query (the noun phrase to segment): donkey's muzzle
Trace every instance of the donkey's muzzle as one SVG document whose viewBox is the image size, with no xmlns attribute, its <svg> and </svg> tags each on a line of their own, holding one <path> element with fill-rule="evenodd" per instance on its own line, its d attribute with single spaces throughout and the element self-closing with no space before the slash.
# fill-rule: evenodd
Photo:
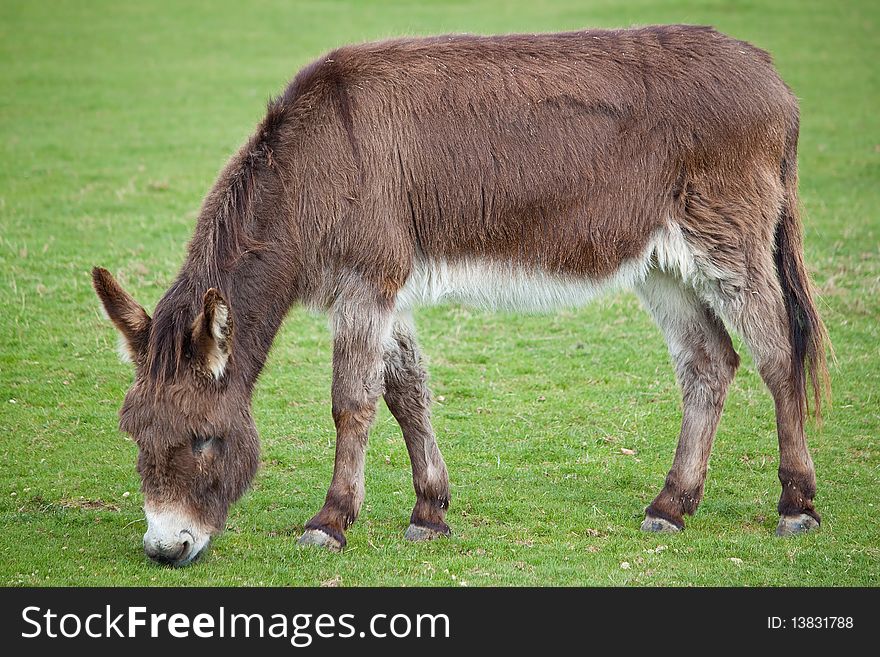
<svg viewBox="0 0 880 657">
<path fill-rule="evenodd" d="M 210 541 L 212 532 L 201 524 L 196 516 L 180 505 L 154 504 L 148 502 L 145 506 L 145 511 L 148 527 L 143 539 L 144 550 L 147 556 L 158 563 L 178 567 L 187 565 L 196 559 L 207 547 Z"/>
</svg>

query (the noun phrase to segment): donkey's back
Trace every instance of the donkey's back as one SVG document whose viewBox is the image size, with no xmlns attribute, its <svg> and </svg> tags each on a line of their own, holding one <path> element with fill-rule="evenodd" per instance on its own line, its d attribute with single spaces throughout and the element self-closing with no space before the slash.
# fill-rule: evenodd
<svg viewBox="0 0 880 657">
<path fill-rule="evenodd" d="M 340 168 L 354 172 L 344 191 L 359 202 L 353 218 L 368 217 L 364 225 L 347 222 L 345 232 L 367 241 L 372 230 L 410 243 L 402 257 L 414 260 L 416 270 L 467 261 L 470 269 L 500 262 L 556 275 L 604 278 L 647 259 L 657 238 L 669 239 L 663 229 L 701 202 L 728 204 L 749 195 L 758 204 L 766 196 L 779 206 L 783 185 L 779 175 L 787 141 L 797 139 L 797 103 L 763 51 L 704 27 L 661 26 L 642 29 L 492 37 L 462 36 L 398 40 L 340 48 L 304 71 L 287 90 L 289 103 L 316 90 L 340 123 Z M 778 208 L 764 208 L 771 232 Z"/>
</svg>

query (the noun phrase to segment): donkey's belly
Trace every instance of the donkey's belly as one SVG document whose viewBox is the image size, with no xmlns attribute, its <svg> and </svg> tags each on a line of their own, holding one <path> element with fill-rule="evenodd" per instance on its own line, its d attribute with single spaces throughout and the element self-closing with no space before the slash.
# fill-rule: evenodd
<svg viewBox="0 0 880 657">
<path fill-rule="evenodd" d="M 403 310 L 417 306 L 444 303 L 458 303 L 489 309 L 541 312 L 560 308 L 582 306 L 604 292 L 616 289 L 630 287 L 645 275 L 651 257 L 647 253 L 640 258 L 623 263 L 612 275 L 603 278 L 576 277 L 550 273 L 534 268 L 526 268 L 509 263 L 480 260 L 465 260 L 450 262 L 439 260 L 417 262 L 407 282 L 398 294 L 397 307 Z"/>
</svg>

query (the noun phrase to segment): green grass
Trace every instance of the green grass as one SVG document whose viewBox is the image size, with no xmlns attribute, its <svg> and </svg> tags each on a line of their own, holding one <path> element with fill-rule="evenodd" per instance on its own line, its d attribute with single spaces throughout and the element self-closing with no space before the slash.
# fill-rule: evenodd
<svg viewBox="0 0 880 657">
<path fill-rule="evenodd" d="M 877 585 L 880 574 L 880 387 L 880 131 L 877 120 L 880 7 L 876 2 L 717 0 L 699 2 L 495 0 L 476 4 L 455 0 L 410 6 L 400 2 L 6 2 L 0 9 L 0 584 L 13 585 L 465 585 Z M 390 414 L 382 407 L 368 450 L 366 502 L 343 555 L 296 548 L 303 523 L 319 508 L 331 473 L 334 435 L 329 411 L 330 342 L 325 319 L 293 309 L 273 349 L 257 390 L 254 413 L 263 441 L 263 463 L 252 490 L 231 512 L 228 530 L 198 565 L 177 571 L 150 565 L 139 548 L 144 527 L 133 444 L 116 429 L 116 413 L 133 372 L 115 358 L 115 332 L 100 315 L 87 273 L 94 264 L 106 265 L 149 310 L 176 274 L 200 203 L 220 167 L 262 115 L 265 100 L 310 59 L 339 44 L 399 34 L 536 31 L 656 22 L 708 23 L 769 50 L 802 103 L 800 166 L 808 261 L 823 292 L 822 308 L 840 361 L 833 374 L 835 404 L 821 432 L 810 430 L 824 521 L 820 533 L 790 540 L 774 539 L 777 453 L 772 403 L 747 356 L 731 391 L 713 453 L 704 503 L 681 536 L 651 536 L 637 531 L 643 509 L 660 487 L 673 455 L 679 420 L 679 396 L 661 336 L 630 294 L 616 295 L 580 311 L 527 317 L 486 314 L 461 308 L 431 308 L 416 315 L 438 403 L 434 423 L 452 476 L 451 540 L 412 546 L 401 539 L 413 501 L 406 449 Z"/>
</svg>

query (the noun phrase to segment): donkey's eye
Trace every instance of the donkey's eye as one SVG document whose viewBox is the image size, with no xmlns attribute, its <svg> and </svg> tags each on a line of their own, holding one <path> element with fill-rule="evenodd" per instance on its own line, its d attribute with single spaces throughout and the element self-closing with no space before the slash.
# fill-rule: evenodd
<svg viewBox="0 0 880 657">
<path fill-rule="evenodd" d="M 214 442 L 214 437 L 198 436 L 193 436 L 192 441 L 192 448 L 194 453 L 199 454 L 210 448 Z"/>
</svg>

